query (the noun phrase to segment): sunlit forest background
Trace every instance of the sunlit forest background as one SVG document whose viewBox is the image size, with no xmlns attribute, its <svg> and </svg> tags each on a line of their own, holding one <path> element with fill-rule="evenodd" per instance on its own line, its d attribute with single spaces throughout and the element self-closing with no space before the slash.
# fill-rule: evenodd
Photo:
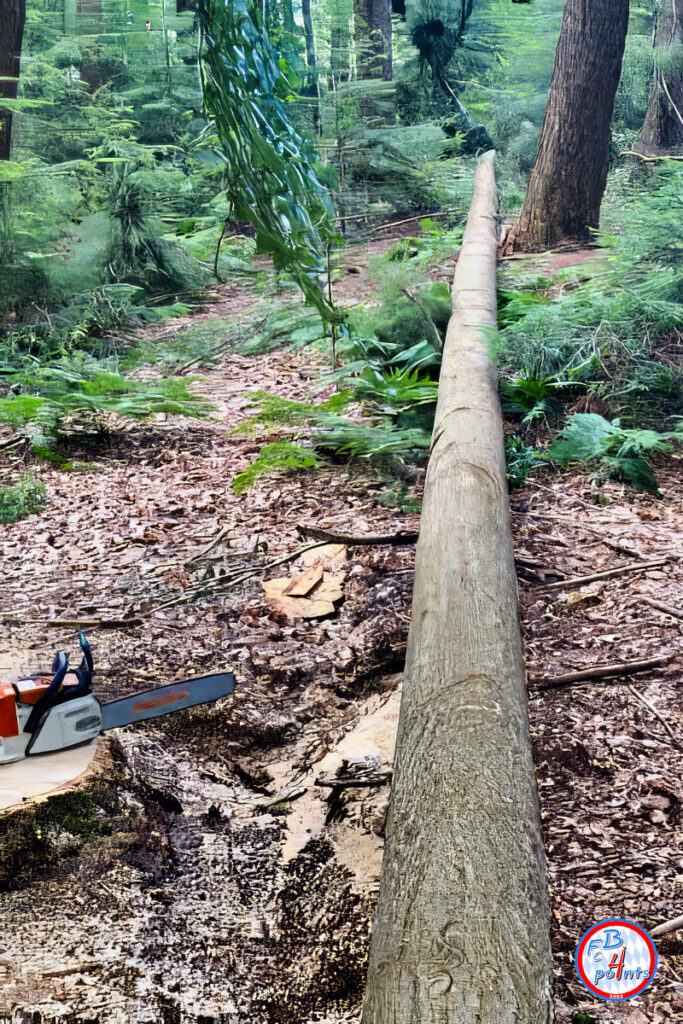
<svg viewBox="0 0 683 1024">
<path fill-rule="evenodd" d="M 238 351 L 257 351 L 274 344 L 331 346 L 345 395 L 374 402 L 373 438 L 342 417 L 343 398 L 320 419 L 317 444 L 375 459 L 424 456 L 450 299 L 446 281 L 432 280 L 426 270 L 457 250 L 464 226 L 476 153 L 495 146 L 502 220 L 513 223 L 523 200 L 543 120 L 563 6 L 562 0 L 394 0 L 392 7 L 369 0 L 266 0 L 256 7 L 113 0 L 26 0 L 16 99 L 5 88 L 4 140 L 12 144 L 0 166 L 0 329 L 3 335 L 1 416 L 29 436 L 34 452 L 54 458 L 65 416 L 107 410 L 138 416 L 165 410 L 201 414 L 200 404 L 181 378 L 158 373 L 152 384 L 129 381 L 128 374 L 150 359 L 164 372 L 226 340 L 205 333 L 191 352 L 171 353 L 140 339 L 139 327 L 188 311 L 221 282 L 238 281 L 272 297 L 272 255 L 277 293 L 268 312 L 235 341 Z M 594 408 L 620 416 L 621 428 L 659 427 L 663 446 L 681 405 L 680 373 L 665 352 L 681 325 L 681 163 L 638 156 L 633 147 L 645 120 L 655 67 L 655 1 L 632 5 L 623 69 L 614 111 L 610 173 L 598 242 L 612 253 L 591 280 L 554 290 L 541 275 L 500 282 L 501 337 L 498 356 L 505 400 L 526 424 L 508 451 L 520 480 L 539 460 L 527 437 L 529 423 L 560 411 L 563 402 L 590 391 Z M 396 226 L 403 237 L 375 268 L 381 304 L 336 306 L 329 288 L 345 246 L 383 236 L 383 225 Z M 642 461 L 622 466 L 641 487 L 656 488 Z M 601 438 L 601 455 L 612 459 L 625 438 Z M 639 441 L 629 455 L 645 455 Z"/>
</svg>

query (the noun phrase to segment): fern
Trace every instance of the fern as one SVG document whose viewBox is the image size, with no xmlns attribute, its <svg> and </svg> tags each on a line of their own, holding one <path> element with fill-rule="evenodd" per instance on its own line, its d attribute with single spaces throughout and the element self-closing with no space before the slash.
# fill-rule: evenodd
<svg viewBox="0 0 683 1024">
<path fill-rule="evenodd" d="M 204 399 L 188 390 L 186 381 L 175 378 L 141 381 L 132 381 L 107 368 L 111 361 L 99 361 L 82 353 L 78 356 L 62 358 L 44 366 L 35 366 L 11 377 L 13 385 L 31 393 L 0 398 L 0 420 L 9 421 L 18 429 L 24 429 L 36 453 L 43 454 L 52 451 L 63 430 L 65 416 L 90 412 L 113 412 L 124 417 L 147 418 L 156 413 L 165 413 L 199 417 L 207 416 L 212 407 Z"/>
<path fill-rule="evenodd" d="M 505 438 L 506 472 L 509 488 L 514 489 L 523 487 L 526 482 L 528 476 L 532 471 L 545 463 L 545 457 L 540 451 L 517 435 Z"/>
<path fill-rule="evenodd" d="M 673 449 L 673 441 L 681 442 L 683 435 L 680 431 L 661 433 L 651 430 L 628 429 L 621 427 L 618 419 L 611 422 L 596 414 L 578 413 L 572 416 L 547 454 L 548 458 L 563 465 L 573 462 L 597 462 L 608 475 L 624 476 L 636 488 L 655 495 L 659 493 L 653 470 L 646 458 L 657 453 L 668 453 Z"/>
<path fill-rule="evenodd" d="M 28 473 L 22 476 L 15 484 L 0 488 L 0 523 L 9 524 L 31 514 L 40 512 L 44 509 L 46 502 L 46 489 L 44 484 Z"/>
<path fill-rule="evenodd" d="M 311 449 L 301 447 L 288 442 L 279 441 L 267 445 L 262 448 L 256 460 L 241 473 L 234 478 L 232 485 L 235 494 L 239 496 L 254 485 L 257 479 L 269 473 L 306 468 L 318 467 L 320 460 Z"/>
</svg>

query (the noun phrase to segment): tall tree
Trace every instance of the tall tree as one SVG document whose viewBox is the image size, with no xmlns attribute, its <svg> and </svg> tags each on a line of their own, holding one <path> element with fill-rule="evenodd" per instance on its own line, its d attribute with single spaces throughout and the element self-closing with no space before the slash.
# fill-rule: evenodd
<svg viewBox="0 0 683 1024">
<path fill-rule="evenodd" d="M 320 92 L 315 43 L 315 37 L 311 5 L 311 0 L 303 0 L 301 5 L 306 49 L 306 59 L 308 70 L 307 82 L 302 90 L 302 94 L 314 98 L 313 115 L 313 121 L 315 132 L 319 135 L 321 122 L 320 107 Z"/>
<path fill-rule="evenodd" d="M 609 161 L 610 125 L 620 76 L 628 22 L 629 0 L 566 0 L 543 127 L 540 135 L 538 153 L 519 221 L 508 237 L 507 250 L 540 251 L 565 240 L 585 240 L 590 237 L 590 228 L 598 228 L 600 207 L 606 183 Z"/>
<path fill-rule="evenodd" d="M 354 31 L 356 47 L 357 75 L 359 79 L 382 79 L 389 82 L 392 78 L 392 13 L 391 0 L 354 0 Z"/>
<path fill-rule="evenodd" d="M 654 68 L 654 82 L 644 123 L 634 147 L 640 153 L 654 155 L 676 155 L 683 152 L 683 0 L 662 0 L 656 14 Z"/>
<path fill-rule="evenodd" d="M 26 0 L 0 0 L 0 98 L 15 99 L 17 95 L 18 80 L 20 71 L 20 59 L 26 13 Z M 0 159 L 9 161 L 11 148 L 12 114 L 10 110 L 0 106 Z"/>
<path fill-rule="evenodd" d="M 330 47 L 330 81 L 333 86 L 349 80 L 350 76 L 350 6 L 347 0 L 332 0 L 331 6 Z"/>
</svg>

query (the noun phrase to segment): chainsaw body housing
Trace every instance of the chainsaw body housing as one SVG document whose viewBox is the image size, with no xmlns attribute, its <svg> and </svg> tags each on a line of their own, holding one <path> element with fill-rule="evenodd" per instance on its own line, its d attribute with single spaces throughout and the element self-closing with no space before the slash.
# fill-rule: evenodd
<svg viewBox="0 0 683 1024">
<path fill-rule="evenodd" d="M 24 732 L 33 705 L 20 703 L 16 703 L 16 735 L 0 736 L 0 764 L 11 762 L 24 757 L 72 747 L 89 741 L 99 735 L 101 728 L 101 711 L 100 702 L 91 694 L 80 696 L 51 708 L 33 733 Z"/>
</svg>

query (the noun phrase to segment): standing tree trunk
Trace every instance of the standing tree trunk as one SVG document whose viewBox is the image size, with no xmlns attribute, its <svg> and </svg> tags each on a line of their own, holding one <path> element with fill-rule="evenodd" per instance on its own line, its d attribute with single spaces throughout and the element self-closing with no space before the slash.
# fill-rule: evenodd
<svg viewBox="0 0 683 1024">
<path fill-rule="evenodd" d="M 645 155 L 680 155 L 683 151 L 683 0 L 661 0 L 661 5 L 656 17 L 654 63 L 654 83 L 644 123 L 634 146 L 635 150 Z"/>
<path fill-rule="evenodd" d="M 0 98 L 16 99 L 17 94 L 18 80 L 20 72 L 20 60 L 26 12 L 25 0 L 0 0 Z M 0 106 L 0 160 L 9 160 L 11 151 L 12 112 Z"/>
<path fill-rule="evenodd" d="M 339 83 L 350 81 L 350 7 L 347 0 L 333 0 L 331 18 L 330 63 L 330 83 L 334 89 Z"/>
<path fill-rule="evenodd" d="M 293 4 L 292 0 L 283 0 L 282 4 L 283 14 L 283 27 L 286 32 L 293 35 L 295 32 L 295 24 L 293 12 Z"/>
<path fill-rule="evenodd" d="M 315 134 L 320 134 L 321 125 L 320 102 L 320 94 L 316 54 L 314 29 L 312 15 L 311 0 L 302 0 L 302 14 L 304 25 L 306 52 L 306 59 L 308 70 L 308 79 L 306 85 L 302 90 L 302 94 L 314 98 L 313 119 Z"/>
<path fill-rule="evenodd" d="M 566 0 L 544 122 L 540 135 L 538 154 L 518 224 L 511 230 L 506 250 L 540 251 L 565 240 L 588 240 L 591 228 L 597 228 L 609 163 L 610 126 L 625 44 L 630 0 Z"/>
<path fill-rule="evenodd" d="M 72 36 L 76 34 L 77 24 L 77 0 L 64 0 L 63 7 L 63 18 L 64 34 L 67 36 Z"/>
<path fill-rule="evenodd" d="M 380 79 L 392 81 L 392 43 L 391 0 L 354 0 L 354 30 L 356 49 L 357 79 Z"/>
<path fill-rule="evenodd" d="M 502 419 L 495 373 L 486 350 L 496 322 L 496 190 L 491 152 L 479 161 L 472 204 L 454 281 L 454 308 L 444 348 L 431 453 L 425 484 L 393 782 L 378 907 L 372 941 L 362 1024 L 545 1024 L 552 1019 L 547 888 L 537 792 L 531 753 L 505 466 Z"/>
</svg>

